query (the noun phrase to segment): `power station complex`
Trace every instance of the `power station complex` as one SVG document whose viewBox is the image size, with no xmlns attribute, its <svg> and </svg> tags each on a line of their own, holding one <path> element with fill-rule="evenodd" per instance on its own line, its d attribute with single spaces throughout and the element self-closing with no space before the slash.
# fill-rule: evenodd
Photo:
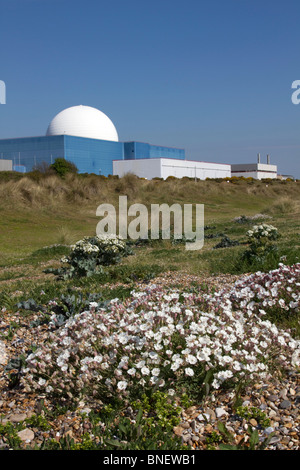
<svg viewBox="0 0 300 470">
<path fill-rule="evenodd" d="M 43 164 L 52 164 L 56 158 L 64 158 L 74 163 L 78 169 L 79 173 L 91 173 L 100 174 L 105 176 L 114 175 L 122 176 L 129 172 L 148 179 L 159 177 L 165 179 L 170 175 L 178 178 L 187 177 L 202 179 L 211 178 L 225 178 L 233 176 L 253 177 L 257 179 L 268 178 L 277 178 L 277 165 L 270 165 L 269 159 L 264 165 L 258 157 L 258 163 L 235 165 L 188 160 L 183 149 L 167 147 L 132 141 L 128 142 L 120 142 L 116 128 L 110 118 L 98 109 L 88 106 L 79 105 L 65 109 L 56 115 L 50 123 L 44 136 L 4 139 L 0 139 L 0 170 L 17 171 L 26 173 Z"/>
</svg>

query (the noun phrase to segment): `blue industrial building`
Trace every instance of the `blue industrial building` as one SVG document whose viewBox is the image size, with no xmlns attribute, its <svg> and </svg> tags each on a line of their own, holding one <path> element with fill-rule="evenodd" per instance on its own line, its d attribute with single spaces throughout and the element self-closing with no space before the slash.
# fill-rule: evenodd
<svg viewBox="0 0 300 470">
<path fill-rule="evenodd" d="M 138 142 L 119 142 L 115 128 L 107 116 L 94 108 L 83 106 L 76 106 L 60 112 L 51 122 L 45 136 L 4 139 L 0 140 L 0 158 L 11 160 L 15 171 L 27 172 L 44 163 L 49 164 L 53 163 L 56 158 L 64 158 L 74 163 L 78 169 L 79 173 L 93 173 L 107 176 L 113 174 L 113 160 L 151 159 L 160 158 L 185 159 L 185 149 L 170 148 Z"/>
</svg>

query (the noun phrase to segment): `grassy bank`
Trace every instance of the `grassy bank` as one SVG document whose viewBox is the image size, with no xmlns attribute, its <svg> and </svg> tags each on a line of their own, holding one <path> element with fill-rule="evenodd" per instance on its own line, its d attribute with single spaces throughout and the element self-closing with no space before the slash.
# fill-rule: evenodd
<svg viewBox="0 0 300 470">
<path fill-rule="evenodd" d="M 300 196 L 300 182 L 243 180 L 243 179 L 195 181 L 189 178 L 147 181 L 129 174 L 122 178 L 111 177 L 107 178 L 95 175 L 66 175 L 63 179 L 55 175 L 46 175 L 36 172 L 24 175 L 2 172 L 0 176 L 0 237 L 1 265 L 15 261 L 45 246 L 72 243 L 85 235 L 91 235 L 95 233 L 97 221 L 96 210 L 99 205 L 106 202 L 118 207 L 118 197 L 125 194 L 128 198 L 128 205 L 138 202 L 146 205 L 150 213 L 150 205 L 156 203 L 205 204 L 205 225 L 215 226 L 215 233 L 227 232 L 232 236 L 241 237 L 244 228 L 231 222 L 240 215 L 251 216 L 261 213 L 271 216 L 273 222 L 289 241 L 293 241 L 299 230 Z M 207 241 L 204 250 L 211 248 L 211 243 Z"/>
</svg>

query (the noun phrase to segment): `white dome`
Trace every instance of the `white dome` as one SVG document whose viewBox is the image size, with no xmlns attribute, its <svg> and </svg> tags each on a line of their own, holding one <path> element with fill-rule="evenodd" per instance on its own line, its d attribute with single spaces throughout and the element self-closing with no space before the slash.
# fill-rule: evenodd
<svg viewBox="0 0 300 470">
<path fill-rule="evenodd" d="M 79 106 L 75 106 L 65 109 L 56 115 L 49 124 L 46 134 L 47 136 L 60 135 L 68 135 L 96 139 L 114 141 L 118 141 L 118 135 L 115 127 L 111 120 L 102 112 L 96 108 L 80 105 Z"/>
</svg>

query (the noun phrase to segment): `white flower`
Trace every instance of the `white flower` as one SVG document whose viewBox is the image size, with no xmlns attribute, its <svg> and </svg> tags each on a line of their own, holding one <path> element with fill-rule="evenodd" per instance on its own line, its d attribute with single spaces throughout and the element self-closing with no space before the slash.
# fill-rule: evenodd
<svg viewBox="0 0 300 470">
<path fill-rule="evenodd" d="M 90 302 L 89 305 L 90 309 L 93 308 L 97 308 L 98 307 L 98 303 L 96 302 Z"/>
<path fill-rule="evenodd" d="M 194 376 L 194 372 L 193 369 L 189 368 L 185 368 L 185 371 L 186 375 L 190 376 Z"/>
<path fill-rule="evenodd" d="M 196 364 L 197 360 L 198 359 L 194 356 L 190 354 L 188 354 L 186 358 L 186 360 L 188 363 L 193 365 Z"/>
<path fill-rule="evenodd" d="M 100 355 L 98 355 L 94 357 L 94 361 L 98 363 L 101 363 L 103 359 L 103 357 L 100 353 Z"/>
<path fill-rule="evenodd" d="M 147 367 L 145 366 L 141 368 L 141 371 L 142 375 L 149 375 L 150 371 L 151 370 Z"/>
<path fill-rule="evenodd" d="M 117 388 L 120 390 L 125 390 L 127 386 L 127 382 L 125 381 L 119 381 L 117 385 Z"/>
<path fill-rule="evenodd" d="M 139 361 L 136 365 L 136 367 L 141 369 L 144 365 L 145 367 L 145 362 L 146 361 L 143 360 Z"/>
</svg>

